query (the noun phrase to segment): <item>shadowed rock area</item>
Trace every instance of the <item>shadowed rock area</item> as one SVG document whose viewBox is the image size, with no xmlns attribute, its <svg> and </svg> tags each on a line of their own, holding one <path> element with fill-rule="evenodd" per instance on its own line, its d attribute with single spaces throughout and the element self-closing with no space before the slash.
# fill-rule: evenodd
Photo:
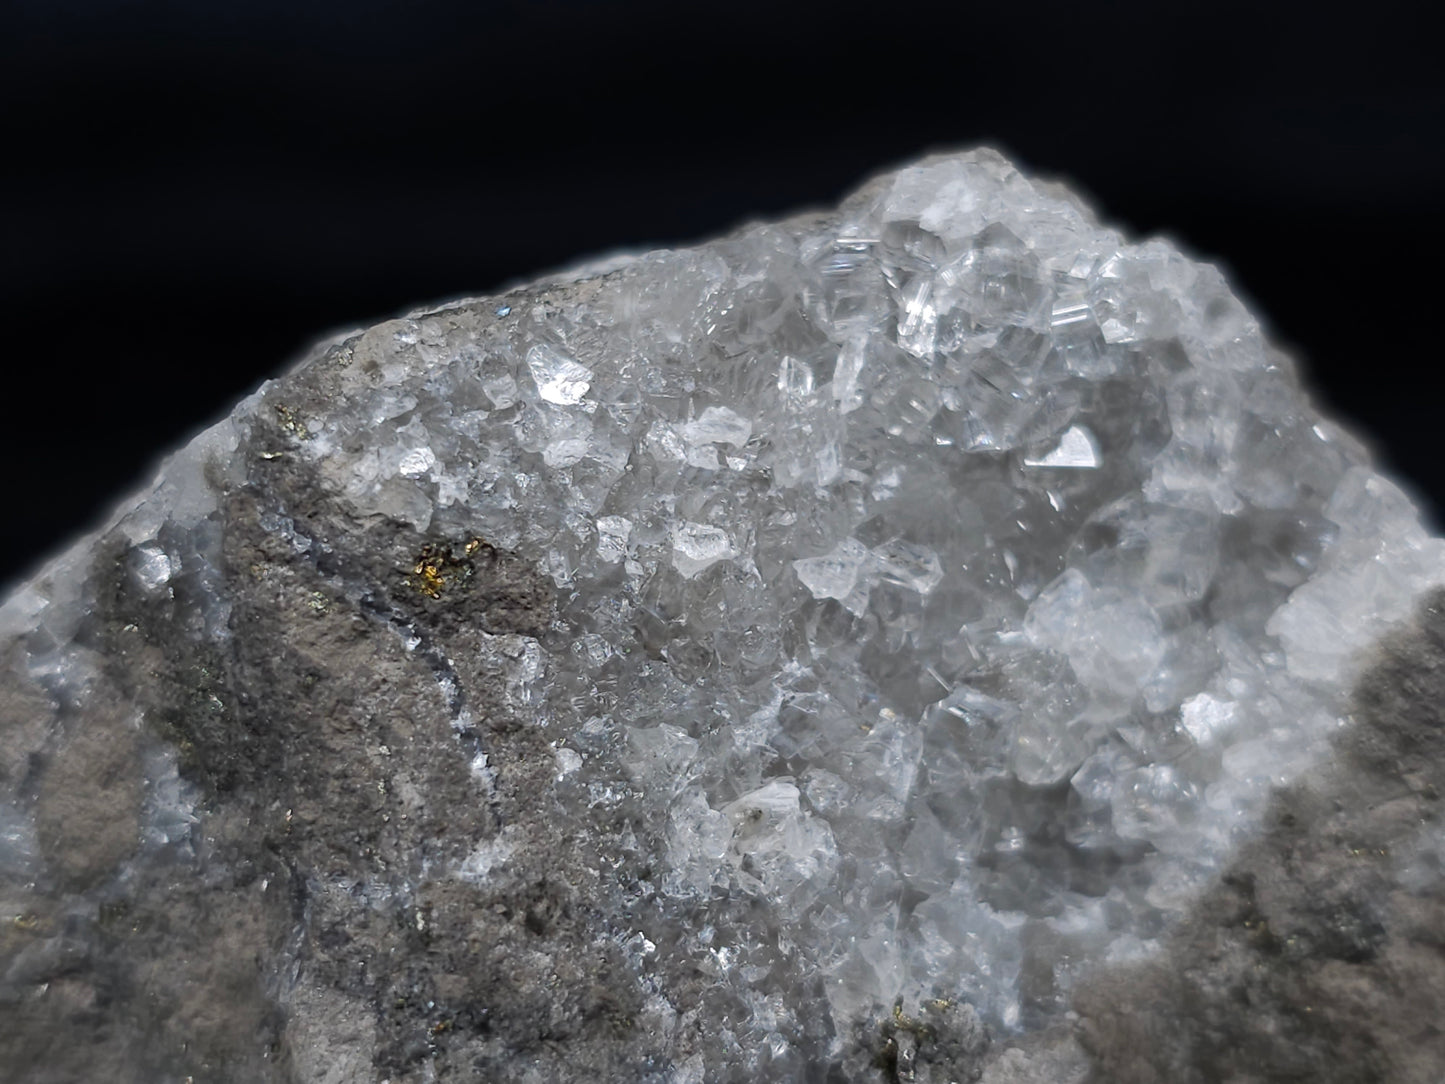
<svg viewBox="0 0 1445 1084">
<path fill-rule="evenodd" d="M 1275 796 L 1262 837 L 1246 847 L 1175 934 L 1161 960 L 1087 984 L 1074 1003 L 1082 1018 L 1079 1040 L 1097 1063 L 1093 1080 L 1138 1084 L 1157 1082 L 1310 1082 L 1432 1084 L 1445 1075 L 1445 883 L 1440 874 L 1445 842 L 1441 797 L 1445 789 L 1445 595 L 1436 593 L 1425 604 L 1415 625 L 1386 638 L 1356 690 L 1353 720 L 1336 741 L 1338 757 L 1318 774 Z"/>
</svg>

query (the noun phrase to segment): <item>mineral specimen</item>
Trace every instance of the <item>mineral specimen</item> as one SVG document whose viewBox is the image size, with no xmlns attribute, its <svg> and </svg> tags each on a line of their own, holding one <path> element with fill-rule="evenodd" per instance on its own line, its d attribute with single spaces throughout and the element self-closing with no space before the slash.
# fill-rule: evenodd
<svg viewBox="0 0 1445 1084">
<path fill-rule="evenodd" d="M 10 1079 L 152 1081 L 651 1081 L 1082 1080 L 1092 1059 L 1115 1079 L 1224 1079 L 1216 1041 L 1245 1043 L 1255 1066 L 1269 1065 L 1276 1027 L 1234 1035 L 1183 977 L 1142 1007 L 1111 991 L 1122 972 L 1199 965 L 1212 899 L 1251 931 L 1230 959 L 1335 960 L 1370 968 L 1397 918 L 1441 896 L 1440 835 L 1412 812 L 1375 833 L 1372 893 L 1348 881 L 1288 946 L 1255 889 L 1218 901 L 1292 847 L 1280 914 L 1304 914 L 1321 877 L 1306 853 L 1361 790 L 1320 784 L 1343 734 L 1390 734 L 1393 761 L 1354 747 L 1360 788 L 1424 808 L 1440 764 L 1428 708 L 1386 705 L 1352 731 L 1351 693 L 1382 633 L 1408 620 L 1445 575 L 1445 548 L 1353 439 L 1320 415 L 1219 275 L 1163 242 L 1128 243 L 1055 185 L 1028 180 L 994 152 L 937 157 L 875 180 L 836 210 L 748 228 L 707 246 L 606 260 L 490 299 L 450 303 L 329 341 L 167 462 L 153 488 L 11 595 L 0 611 L 0 997 L 10 1022 L 0 1046 Z M 1284 794 L 1335 794 L 1290 835 L 1275 827 Z M 1195 1030 L 1144 1023 L 1174 1006 Z M 1443 664 L 1423 631 L 1417 672 Z M 1274 996 L 1289 1020 L 1312 1009 Z"/>
</svg>

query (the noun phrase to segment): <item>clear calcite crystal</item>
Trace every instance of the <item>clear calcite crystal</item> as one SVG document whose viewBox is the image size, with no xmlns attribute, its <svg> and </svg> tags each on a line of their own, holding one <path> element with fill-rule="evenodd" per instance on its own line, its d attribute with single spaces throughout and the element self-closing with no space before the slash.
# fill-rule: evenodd
<svg viewBox="0 0 1445 1084">
<path fill-rule="evenodd" d="M 374 911 L 407 915 L 429 885 L 461 882 L 483 902 L 527 860 L 530 817 L 573 844 L 591 943 L 613 945 L 616 984 L 641 991 L 629 1018 L 656 1080 L 804 1079 L 886 1024 L 896 1067 L 939 1005 L 969 1005 L 998 1033 L 1054 1021 L 1089 968 L 1146 956 L 1255 827 L 1271 791 L 1325 755 L 1365 649 L 1445 575 L 1445 548 L 1356 442 L 1310 407 L 1294 372 L 1215 271 L 1160 241 L 1129 243 L 1058 187 L 1028 180 L 994 152 L 936 157 L 875 181 L 834 211 L 746 229 L 707 246 L 614 260 L 483 302 L 462 301 L 341 337 L 259 392 L 167 466 L 155 490 L 5 604 L 0 631 L 23 648 L 22 672 L 74 715 L 103 665 L 80 634 L 104 571 L 118 592 L 249 689 L 230 657 L 251 629 L 244 597 L 270 566 L 227 556 L 242 494 L 275 561 L 306 567 L 314 620 L 352 610 L 425 663 L 470 791 L 437 794 L 422 770 L 401 778 L 402 742 L 366 746 L 396 802 L 511 810 L 492 821 L 448 822 L 457 848 L 330 882 Z M 172 724 L 145 729 L 149 772 L 136 827 L 154 853 L 191 835 L 230 790 L 185 760 L 201 738 Z M 0 777 L 0 867 L 18 904 L 45 865 L 22 782 Z M 479 584 L 505 561 L 534 568 L 552 597 L 544 621 L 510 624 Z M 344 986 L 281 934 L 272 943 L 302 977 L 275 995 L 296 1021 Z M 505 721 L 547 751 L 524 801 L 510 794 Z M 217 726 L 266 733 L 259 691 L 216 711 Z M 177 862 L 220 863 L 197 843 Z M 464 1043 L 462 1023 L 426 1041 Z M 482 1052 L 501 1031 L 466 1036 Z"/>
</svg>

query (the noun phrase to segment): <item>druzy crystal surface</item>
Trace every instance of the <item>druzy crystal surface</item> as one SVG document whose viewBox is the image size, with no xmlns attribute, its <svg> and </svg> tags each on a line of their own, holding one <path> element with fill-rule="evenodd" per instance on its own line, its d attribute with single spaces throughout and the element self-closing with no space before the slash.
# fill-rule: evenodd
<svg viewBox="0 0 1445 1084">
<path fill-rule="evenodd" d="M 326 344 L 167 464 L 154 490 L 9 600 L 0 616 L 11 667 L 39 692 L 35 749 L 60 749 L 101 699 L 116 698 L 143 784 L 116 860 L 67 883 L 46 851 L 23 771 L 0 777 L 0 869 L 12 909 L 99 914 L 149 877 L 217 878 L 251 852 L 205 841 L 228 802 L 246 806 L 246 833 L 273 841 L 246 884 L 292 885 L 270 920 L 260 986 L 291 1022 L 275 1033 L 294 1066 L 326 1046 L 314 1020 L 382 1020 L 350 1079 L 425 1080 L 423 1065 L 483 1065 L 485 1079 L 566 1079 L 566 1065 L 607 1065 L 624 1080 L 825 1079 L 829 1065 L 907 1078 L 909 1053 L 965 1006 L 996 1036 L 1058 1022 L 1090 970 L 1145 958 L 1252 833 L 1273 790 L 1325 756 L 1365 649 L 1445 576 L 1445 549 L 1355 441 L 1311 407 L 1295 374 L 1219 275 L 1162 241 L 1128 242 L 1057 186 L 1028 180 L 995 153 L 939 156 L 876 180 L 836 210 L 748 228 L 704 247 L 615 259 L 492 298 L 429 309 Z M 563 975 L 562 918 L 496 902 L 546 880 L 604 965 L 551 986 L 624 990 L 610 1033 L 561 1023 L 530 1041 L 480 987 L 398 978 L 407 949 L 345 962 L 343 946 L 369 921 L 483 956 L 514 935 L 468 933 L 471 916 L 505 914 L 522 947 L 502 963 L 448 963 Z M 311 659 L 312 684 L 267 669 L 288 652 Z M 394 676 L 408 662 L 423 690 L 401 707 Z M 884 1059 L 846 1060 L 882 1027 Z M 430 717 L 442 725 L 423 762 L 414 732 Z M 144 690 L 152 680 L 187 692 L 162 704 Z M 351 746 L 325 728 L 350 718 Z"/>
</svg>

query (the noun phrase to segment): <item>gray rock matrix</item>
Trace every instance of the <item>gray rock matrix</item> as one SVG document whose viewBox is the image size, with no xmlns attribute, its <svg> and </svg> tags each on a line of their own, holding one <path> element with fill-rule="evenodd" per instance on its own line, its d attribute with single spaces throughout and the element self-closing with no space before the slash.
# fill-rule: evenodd
<svg viewBox="0 0 1445 1084">
<path fill-rule="evenodd" d="M 650 1082 L 1420 1082 L 1445 1080 L 1445 547 L 1355 440 L 1312 409 L 1293 371 L 1215 271 L 1160 241 L 1128 242 L 1067 193 L 984 150 L 932 158 L 874 180 L 836 209 L 754 227 L 694 249 L 611 258 L 488 298 L 458 301 L 331 339 L 165 463 L 153 485 L 0 605 L 0 1080 L 20 1082 Z"/>
</svg>

